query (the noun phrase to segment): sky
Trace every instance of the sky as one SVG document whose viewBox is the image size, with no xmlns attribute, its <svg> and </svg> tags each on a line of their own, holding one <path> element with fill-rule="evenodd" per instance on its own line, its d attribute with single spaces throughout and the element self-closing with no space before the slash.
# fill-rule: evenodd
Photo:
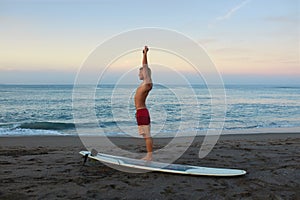
<svg viewBox="0 0 300 200">
<path fill-rule="evenodd" d="M 185 1 L 167 0 L 163 1 L 155 0 L 151 1 L 131 0 L 86 0 L 50 0 L 41 1 L 11 0 L 0 0 L 0 84 L 72 84 L 80 67 L 97 46 L 113 36 L 123 32 L 145 27 L 155 27 L 177 31 L 196 41 L 205 51 L 212 61 L 226 84 L 300 84 L 300 4 L 298 0 L 239 0 Z M 197 83 L 197 76 L 193 76 L 193 72 L 185 70 L 184 64 L 169 55 L 160 54 L 154 50 L 149 61 L 151 67 L 151 60 L 159 60 L 171 67 L 176 65 L 180 73 Z M 114 70 L 107 77 L 112 77 L 126 68 L 135 68 L 140 59 L 140 54 L 132 53 L 119 59 L 111 66 Z M 159 73 L 161 77 L 172 80 L 172 76 L 168 76 L 168 72 L 158 68 L 154 70 L 153 76 Z M 89 78 L 87 73 L 85 82 L 89 84 Z M 104 66 L 94 67 L 95 72 Z"/>
</svg>

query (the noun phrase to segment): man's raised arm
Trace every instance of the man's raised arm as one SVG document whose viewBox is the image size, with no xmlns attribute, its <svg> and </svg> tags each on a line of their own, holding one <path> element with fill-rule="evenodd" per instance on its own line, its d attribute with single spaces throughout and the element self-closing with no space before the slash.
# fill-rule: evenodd
<svg viewBox="0 0 300 200">
<path fill-rule="evenodd" d="M 151 76 L 151 71 L 149 67 L 148 68 L 147 55 L 148 50 L 149 50 L 147 46 L 145 46 L 143 52 L 143 58 L 142 63 L 143 71 L 142 69 L 143 73 L 144 81 L 146 84 L 152 83 Z"/>
</svg>

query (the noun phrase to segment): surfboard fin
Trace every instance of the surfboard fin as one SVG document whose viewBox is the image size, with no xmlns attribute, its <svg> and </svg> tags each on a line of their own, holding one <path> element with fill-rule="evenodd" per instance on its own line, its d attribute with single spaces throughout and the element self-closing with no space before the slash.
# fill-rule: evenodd
<svg viewBox="0 0 300 200">
<path fill-rule="evenodd" d="M 85 154 L 84 156 L 84 160 L 83 164 L 84 166 L 86 162 L 89 154 Z"/>
</svg>

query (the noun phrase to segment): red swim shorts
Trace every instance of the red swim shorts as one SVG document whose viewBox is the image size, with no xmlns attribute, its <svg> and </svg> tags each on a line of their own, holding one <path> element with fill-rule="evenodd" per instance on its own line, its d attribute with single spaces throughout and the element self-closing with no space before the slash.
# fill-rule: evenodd
<svg viewBox="0 0 300 200">
<path fill-rule="evenodd" d="M 143 125 L 149 125 L 150 123 L 150 116 L 147 108 L 141 108 L 143 109 L 138 109 L 136 112 L 136 118 L 138 126 Z"/>
</svg>

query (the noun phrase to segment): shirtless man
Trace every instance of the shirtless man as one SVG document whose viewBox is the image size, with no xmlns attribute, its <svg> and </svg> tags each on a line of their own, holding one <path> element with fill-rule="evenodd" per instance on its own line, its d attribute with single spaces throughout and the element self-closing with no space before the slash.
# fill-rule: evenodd
<svg viewBox="0 0 300 200">
<path fill-rule="evenodd" d="M 147 108 L 145 102 L 148 95 L 148 94 L 152 88 L 151 71 L 149 67 L 148 68 L 147 57 L 148 48 L 149 47 L 145 46 L 143 51 L 143 55 L 142 66 L 139 70 L 139 79 L 144 81 L 139 85 L 139 86 L 136 91 L 135 98 L 134 96 L 136 111 L 136 118 L 138 126 L 138 130 L 139 134 L 143 136 L 145 140 L 146 144 L 147 154 L 143 159 L 148 161 L 152 160 L 152 153 L 153 143 L 152 138 L 150 132 L 150 116 Z"/>
</svg>

